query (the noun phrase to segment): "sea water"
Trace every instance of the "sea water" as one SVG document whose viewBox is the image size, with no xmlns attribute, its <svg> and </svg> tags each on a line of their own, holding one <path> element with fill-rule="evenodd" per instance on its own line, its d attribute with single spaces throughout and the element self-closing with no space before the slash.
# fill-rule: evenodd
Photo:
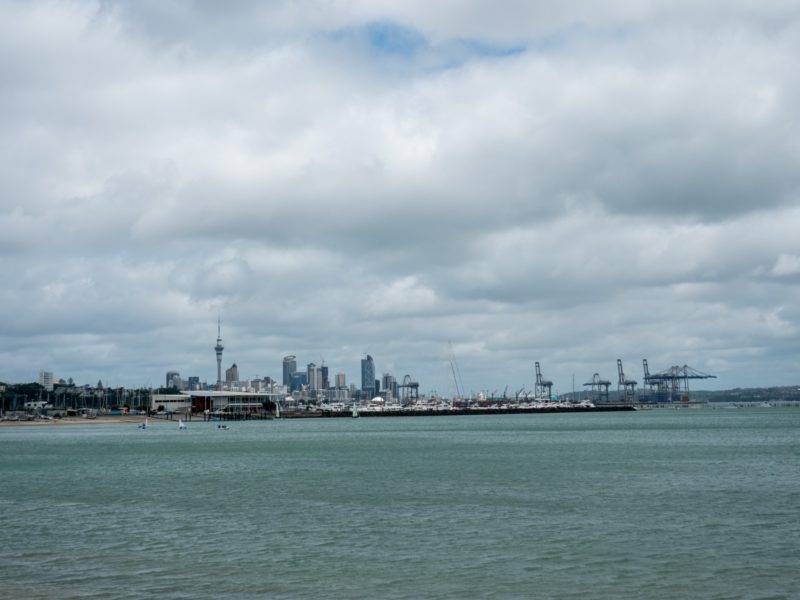
<svg viewBox="0 0 800 600">
<path fill-rule="evenodd" d="M 733 410 L 658 410 L 623 413 L 287 420 L 231 424 L 228 431 L 195 420 L 182 432 L 175 423 L 155 422 L 144 432 L 132 425 L 43 426 L 0 429 L 0 596 L 12 598 L 296 598 L 621 598 L 787 598 L 800 596 L 800 409 L 765 408 Z"/>
</svg>

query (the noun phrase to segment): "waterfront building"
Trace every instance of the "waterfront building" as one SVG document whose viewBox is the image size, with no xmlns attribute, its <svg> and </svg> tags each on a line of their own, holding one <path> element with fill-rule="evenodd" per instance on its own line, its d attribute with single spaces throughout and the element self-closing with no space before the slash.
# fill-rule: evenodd
<svg viewBox="0 0 800 600">
<path fill-rule="evenodd" d="M 335 387 L 338 389 L 346 389 L 346 377 L 344 372 L 340 372 L 335 374 Z"/>
<path fill-rule="evenodd" d="M 218 336 L 214 350 L 215 349 L 217 364 L 217 389 L 221 390 L 222 386 L 221 366 L 222 362 L 222 355 L 224 348 L 222 343 L 221 332 L 221 317 L 218 317 Z"/>
<path fill-rule="evenodd" d="M 361 390 L 366 393 L 373 394 L 376 392 L 375 387 L 375 370 L 373 358 L 368 354 L 365 358 L 361 360 Z"/>
<path fill-rule="evenodd" d="M 225 371 L 225 383 L 234 383 L 239 381 L 239 372 L 237 364 L 233 362 L 232 366 Z"/>
<path fill-rule="evenodd" d="M 282 382 L 284 386 L 291 386 L 292 379 L 293 375 L 297 372 L 297 363 L 295 355 L 288 355 L 283 358 L 283 378 Z"/>
<path fill-rule="evenodd" d="M 54 388 L 53 378 L 53 374 L 54 373 L 42 370 L 39 373 L 38 383 L 48 392 L 52 392 Z"/>
<path fill-rule="evenodd" d="M 211 412 L 260 412 L 265 406 L 267 402 L 275 402 L 277 398 L 271 393 L 257 393 L 241 391 L 215 391 L 202 391 L 182 392 L 178 394 L 151 394 L 150 401 L 150 409 L 157 412 L 188 413 L 201 413 L 207 410 Z"/>
</svg>

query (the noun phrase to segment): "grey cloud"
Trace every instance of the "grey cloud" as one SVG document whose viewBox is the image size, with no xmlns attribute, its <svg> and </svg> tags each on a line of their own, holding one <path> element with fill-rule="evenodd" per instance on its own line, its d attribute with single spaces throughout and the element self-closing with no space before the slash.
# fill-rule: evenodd
<svg viewBox="0 0 800 600">
<path fill-rule="evenodd" d="M 0 261 L 5 283 L 0 295 L 2 349 L 3 379 L 27 379 L 43 367 L 90 381 L 159 382 L 168 367 L 210 378 L 213 372 L 214 319 L 223 311 L 227 353 L 249 375 L 276 375 L 283 352 L 328 363 L 355 378 L 360 354 L 370 351 L 383 369 L 414 373 L 426 387 L 448 392 L 446 346 L 452 340 L 471 388 L 529 384 L 531 362 L 539 358 L 562 387 L 574 371 L 611 373 L 618 354 L 635 370 L 643 354 L 654 363 L 686 362 L 721 373 L 718 385 L 787 383 L 800 356 L 797 274 L 799 212 L 798 77 L 794 64 L 800 44 L 796 5 L 737 1 L 711 11 L 706 3 L 639 4 L 511 3 L 501 12 L 489 3 L 239 3 L 69 3 L 4 5 L 0 22 L 0 132 Z M 377 23 L 408 29 L 425 51 L 384 53 L 360 33 Z M 491 48 L 519 49 L 506 55 Z"/>
</svg>

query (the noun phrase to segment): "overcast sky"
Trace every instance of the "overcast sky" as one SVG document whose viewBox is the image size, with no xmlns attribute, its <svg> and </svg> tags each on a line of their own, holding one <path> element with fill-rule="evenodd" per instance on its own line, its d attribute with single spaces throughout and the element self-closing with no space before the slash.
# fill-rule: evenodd
<svg viewBox="0 0 800 600">
<path fill-rule="evenodd" d="M 642 356 L 656 369 L 685 363 L 720 376 L 706 388 L 800 383 L 800 5 L 797 1 L 657 2 L 390 1 L 0 3 L 0 381 L 32 381 L 41 368 L 81 383 L 160 384 L 167 369 L 215 381 L 216 314 L 223 312 L 224 366 L 237 361 L 242 376 L 280 376 L 282 354 L 297 354 L 299 364 L 322 360 L 358 383 L 360 357 L 369 352 L 377 371 L 418 377 L 424 391 L 453 392 L 446 358 L 450 339 L 468 390 L 532 387 L 534 359 L 563 392 L 597 372 L 616 381 L 616 357 L 624 359 L 628 376 L 641 380 Z"/>
</svg>

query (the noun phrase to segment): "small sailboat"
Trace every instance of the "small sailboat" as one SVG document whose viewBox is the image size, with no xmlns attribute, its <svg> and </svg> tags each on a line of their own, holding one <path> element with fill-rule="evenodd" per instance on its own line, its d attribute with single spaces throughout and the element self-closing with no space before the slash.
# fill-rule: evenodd
<svg viewBox="0 0 800 600">
<path fill-rule="evenodd" d="M 178 429 L 181 430 L 186 430 L 187 428 L 186 424 L 181 420 L 183 419 L 179 419 Z"/>
<path fill-rule="evenodd" d="M 148 421 L 147 417 L 146 417 L 144 422 L 138 425 L 137 427 L 140 429 L 146 429 L 148 426 Z"/>
<path fill-rule="evenodd" d="M 356 403 L 354 402 L 352 406 L 352 418 L 358 418 L 359 416 L 358 407 Z"/>
</svg>

